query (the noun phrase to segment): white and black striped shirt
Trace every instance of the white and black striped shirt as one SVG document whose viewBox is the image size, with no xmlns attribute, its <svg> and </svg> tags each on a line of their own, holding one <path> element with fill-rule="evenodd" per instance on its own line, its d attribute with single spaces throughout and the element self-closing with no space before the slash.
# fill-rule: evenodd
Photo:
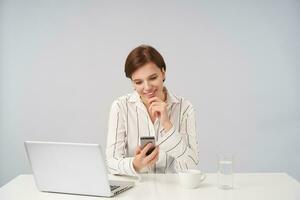
<svg viewBox="0 0 300 200">
<path fill-rule="evenodd" d="M 133 163 L 135 149 L 139 144 L 139 140 L 140 136 L 155 136 L 156 140 L 156 145 L 159 145 L 159 159 L 155 165 L 155 166 L 150 169 L 143 169 L 143 172 L 160 173 L 172 173 L 181 170 L 195 168 L 199 161 L 198 158 L 198 146 L 195 122 L 195 112 L 191 103 L 181 97 L 176 96 L 167 91 L 167 107 L 170 120 L 173 125 L 169 131 L 165 132 L 158 118 L 153 124 L 152 122 L 146 108 L 142 102 L 138 94 L 135 90 L 133 93 L 120 97 L 112 103 L 109 119 L 107 145 L 106 153 L 108 169 L 113 174 L 135 175 L 138 173 L 134 170 Z"/>
</svg>

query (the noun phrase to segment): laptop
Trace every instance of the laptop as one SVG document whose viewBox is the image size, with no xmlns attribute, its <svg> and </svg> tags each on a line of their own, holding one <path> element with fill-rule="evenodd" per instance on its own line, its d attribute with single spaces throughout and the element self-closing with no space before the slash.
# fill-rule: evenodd
<svg viewBox="0 0 300 200">
<path fill-rule="evenodd" d="M 39 190 L 45 192 L 51 192 L 73 194 L 97 196 L 111 197 L 133 187 L 134 182 L 120 181 L 110 181 L 108 178 L 108 174 L 104 157 L 103 157 L 100 145 L 96 144 L 70 143 L 47 142 L 33 141 L 25 141 L 25 148 L 33 173 L 36 185 Z"/>
</svg>

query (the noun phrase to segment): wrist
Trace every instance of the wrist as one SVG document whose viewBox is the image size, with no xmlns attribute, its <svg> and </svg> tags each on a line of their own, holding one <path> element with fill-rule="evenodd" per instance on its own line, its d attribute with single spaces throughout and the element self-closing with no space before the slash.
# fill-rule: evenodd
<svg viewBox="0 0 300 200">
<path fill-rule="evenodd" d="M 139 168 L 137 163 L 136 165 L 136 159 L 133 159 L 133 164 L 132 162 L 133 167 L 136 172 L 140 172 L 140 166 Z"/>
<path fill-rule="evenodd" d="M 167 121 L 162 124 L 164 125 L 162 125 L 166 133 L 167 132 L 173 127 L 171 126 L 173 126 L 171 122 L 170 121 L 170 120 Z"/>
</svg>

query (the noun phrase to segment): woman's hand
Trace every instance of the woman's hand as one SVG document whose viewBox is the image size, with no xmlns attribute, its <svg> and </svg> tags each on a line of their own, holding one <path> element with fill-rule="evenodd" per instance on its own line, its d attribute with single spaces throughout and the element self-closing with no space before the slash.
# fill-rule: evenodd
<svg viewBox="0 0 300 200">
<path fill-rule="evenodd" d="M 166 131 L 170 130 L 172 126 L 172 124 L 168 116 L 167 109 L 167 104 L 159 98 L 158 97 L 154 97 L 149 99 L 148 104 L 150 105 L 148 109 L 150 114 L 151 118 L 159 118 L 161 123 L 165 130 Z"/>
<path fill-rule="evenodd" d="M 151 148 L 153 144 L 151 143 L 149 143 L 142 149 L 138 146 L 135 151 L 135 156 L 133 161 L 133 165 L 136 171 L 140 172 L 144 167 L 150 167 L 154 165 L 157 161 L 159 157 L 159 147 L 157 146 L 152 152 L 152 153 L 147 156 L 146 155 L 147 151 Z"/>
</svg>

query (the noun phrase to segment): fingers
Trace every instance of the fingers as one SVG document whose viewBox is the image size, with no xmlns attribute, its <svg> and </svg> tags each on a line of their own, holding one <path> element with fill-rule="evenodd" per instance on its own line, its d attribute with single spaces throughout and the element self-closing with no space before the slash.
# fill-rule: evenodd
<svg viewBox="0 0 300 200">
<path fill-rule="evenodd" d="M 157 154 L 148 164 L 149 166 L 153 166 L 158 160 L 159 158 L 159 154 Z"/>
<path fill-rule="evenodd" d="M 156 97 L 153 97 L 149 99 L 148 102 L 150 104 L 154 102 L 163 102 L 160 98 Z"/>
<path fill-rule="evenodd" d="M 158 157 L 159 151 L 159 147 L 156 147 L 151 154 L 146 157 L 144 161 L 148 164 L 149 163 L 153 160 L 154 160 L 157 155 Z"/>
<path fill-rule="evenodd" d="M 150 148 L 151 148 L 153 144 L 152 143 L 148 143 L 141 151 L 141 155 L 142 153 L 143 157 L 146 157 L 146 154 Z M 151 154 L 150 153 L 150 155 L 151 155 Z"/>
<path fill-rule="evenodd" d="M 163 103 L 159 102 L 154 102 L 150 104 L 149 109 L 155 107 L 162 107 L 165 105 Z"/>
<path fill-rule="evenodd" d="M 149 105 L 154 105 L 152 106 L 156 105 L 157 106 L 162 105 L 162 102 L 153 102 Z"/>
<path fill-rule="evenodd" d="M 150 155 L 146 156 L 147 151 L 152 147 L 152 143 L 148 143 L 141 151 L 140 147 L 137 147 L 136 149 L 136 153 L 139 152 L 138 155 L 135 156 L 134 163 L 135 168 L 139 169 L 138 170 L 143 168 L 144 167 L 148 166 L 152 166 L 158 161 L 159 155 L 159 147 L 157 146 Z"/>
<path fill-rule="evenodd" d="M 153 102 L 155 103 L 150 104 L 149 109 L 150 110 L 156 109 L 160 109 L 162 106 L 162 104 L 157 102 Z"/>
<path fill-rule="evenodd" d="M 149 106 L 149 110 L 151 115 L 154 116 L 158 117 L 160 115 L 160 111 L 161 113 L 163 109 L 161 103 L 155 102 L 153 103 Z"/>
<path fill-rule="evenodd" d="M 150 115 L 153 117 L 154 116 L 156 118 L 160 116 L 160 111 L 158 109 L 152 108 L 153 109 L 149 110 Z"/>
<path fill-rule="evenodd" d="M 137 146 L 135 150 L 135 155 L 140 154 L 141 153 L 141 149 L 140 146 Z"/>
</svg>

